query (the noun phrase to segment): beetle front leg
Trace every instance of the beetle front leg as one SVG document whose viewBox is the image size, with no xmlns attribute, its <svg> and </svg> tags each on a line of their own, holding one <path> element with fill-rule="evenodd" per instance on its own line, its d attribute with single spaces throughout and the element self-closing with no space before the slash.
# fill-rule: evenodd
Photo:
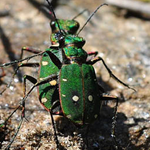
<svg viewBox="0 0 150 150">
<path fill-rule="evenodd" d="M 87 62 L 90 61 L 92 57 L 90 56 L 97 57 L 95 56 L 99 53 L 97 51 L 94 51 L 86 53 L 88 54 L 87 61 Z"/>
<path fill-rule="evenodd" d="M 29 47 L 23 47 L 21 50 L 20 60 L 21 59 L 22 59 L 24 51 L 26 51 L 34 54 L 38 54 L 42 52 L 41 50 L 36 49 Z"/>
<path fill-rule="evenodd" d="M 98 51 L 92 51 L 94 52 L 89 52 L 87 53 L 89 57 L 90 56 L 94 55 L 94 58 L 98 53 Z"/>
<path fill-rule="evenodd" d="M 14 69 L 16 70 L 15 71 L 9 84 L 7 84 L 5 88 L 4 88 L 2 92 L 1 90 L 0 94 L 1 96 L 3 92 L 5 92 L 6 89 L 9 88 L 15 75 L 16 75 L 20 67 L 37 67 L 40 65 L 37 63 L 22 63 L 18 66 L 19 65 L 15 65 L 18 67 Z M 16 60 L 12 62 L 1 64 L 0 66 L 2 69 L 3 71 L 3 67 L 14 65 L 16 64 L 25 60 L 29 60 L 34 57 L 40 56 L 45 52 L 41 52 L 39 53 L 26 58 L 18 60 Z M 21 83 L 21 81 L 22 81 L 20 76 L 18 74 L 18 77 Z"/>
<path fill-rule="evenodd" d="M 99 61 L 103 61 L 102 62 L 108 72 L 110 76 L 111 77 L 115 79 L 116 81 L 129 88 L 130 89 L 135 90 L 133 91 L 137 91 L 133 88 L 132 88 L 127 84 L 123 82 L 113 74 L 111 70 L 109 69 L 104 60 L 100 57 L 95 57 L 93 60 L 87 61 L 87 64 L 91 64 L 92 65 Z"/>
<path fill-rule="evenodd" d="M 24 61 L 27 60 L 27 61 L 35 57 L 43 55 L 44 52 L 40 52 L 40 53 L 27 57 L 22 59 L 16 60 L 13 61 L 8 63 L 0 64 L 0 67 L 4 67 L 11 66 Z"/>
</svg>

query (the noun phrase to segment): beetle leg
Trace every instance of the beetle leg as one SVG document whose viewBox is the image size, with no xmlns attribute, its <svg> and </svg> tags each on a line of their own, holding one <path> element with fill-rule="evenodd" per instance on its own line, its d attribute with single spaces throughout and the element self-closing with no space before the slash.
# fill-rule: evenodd
<svg viewBox="0 0 150 150">
<path fill-rule="evenodd" d="M 93 58 L 90 56 L 97 57 L 95 56 L 99 53 L 96 51 L 92 51 L 94 52 L 88 52 L 87 55 L 88 53 L 87 62 L 91 60 Z"/>
<path fill-rule="evenodd" d="M 116 81 L 129 88 L 130 89 L 135 90 L 133 91 L 137 91 L 133 88 L 132 88 L 127 84 L 123 82 L 113 74 L 111 70 L 109 69 L 104 60 L 100 57 L 95 57 L 93 60 L 87 61 L 87 64 L 91 64 L 92 65 L 99 61 L 103 61 L 102 62 L 108 72 L 110 76 L 111 77 L 115 79 Z"/>
<path fill-rule="evenodd" d="M 112 120 L 112 124 L 111 135 L 114 141 L 116 148 L 120 146 L 119 145 L 116 139 L 115 131 L 116 125 L 117 113 L 118 103 L 118 99 L 119 101 L 118 97 L 114 96 L 104 95 L 101 97 L 103 101 L 116 100 L 116 106 L 115 104 L 113 115 L 114 113 Z"/>
<path fill-rule="evenodd" d="M 40 52 L 40 53 L 34 55 L 21 59 L 12 61 L 8 63 L 0 64 L 0 67 L 3 67 L 15 65 L 17 63 L 23 62 L 23 61 L 27 60 L 27 61 L 35 57 L 43 55 L 44 52 Z"/>
<path fill-rule="evenodd" d="M 54 102 L 52 106 L 50 111 L 49 111 L 51 118 L 53 128 L 54 132 L 54 139 L 57 146 L 57 149 L 59 150 L 59 146 L 60 146 L 57 136 L 56 130 L 56 126 L 53 116 L 53 111 L 52 113 L 53 109 L 55 109 L 59 104 L 59 100 L 58 100 Z"/>
<path fill-rule="evenodd" d="M 36 86 L 38 86 L 42 84 L 44 84 L 54 79 L 57 79 L 57 75 L 50 75 L 50 76 L 45 78 L 41 81 L 37 81 L 36 79 L 31 76 L 26 75 L 24 78 L 24 97 L 22 103 L 24 106 L 25 102 L 25 101 L 28 96 Z M 51 110 L 49 110 L 51 118 L 54 131 L 55 139 L 55 141 L 57 145 L 57 149 L 59 149 L 59 143 L 57 137 L 55 126 L 53 117 L 52 113 L 53 109 L 57 106 L 59 101 L 55 101 L 53 104 L 53 107 L 52 105 Z M 27 94 L 26 93 L 26 79 L 27 79 L 34 84 L 32 88 L 31 88 Z M 24 113 L 23 111 L 23 116 L 25 116 Z"/>
<path fill-rule="evenodd" d="M 5 123 L 1 123 L 0 126 L 1 127 L 5 125 L 6 127 L 7 122 L 12 116 L 21 106 L 20 105 L 18 106 L 17 107 L 9 116 L 4 122 Z"/>
<path fill-rule="evenodd" d="M 6 147 L 5 150 L 9 150 L 11 146 L 11 145 L 15 139 L 20 129 L 23 122 L 23 118 L 21 115 L 21 120 L 17 128 L 17 130 L 14 135 L 10 142 Z M 18 106 L 17 107 L 11 114 L 10 116 L 9 114 L 9 116 L 5 121 L 4 123 L 0 124 L 0 128 L 1 127 L 5 125 L 6 128 L 7 121 L 12 117 L 12 115 L 22 106 L 20 105 Z"/>
<path fill-rule="evenodd" d="M 39 67 L 39 63 L 21 63 L 20 66 L 19 64 L 15 70 L 14 74 L 12 75 L 10 83 L 6 85 L 7 86 L 3 89 L 4 90 L 0 92 L 0 96 L 1 95 L 5 92 L 7 88 L 9 88 L 13 80 L 19 69 L 19 68 L 24 67 Z"/>
<path fill-rule="evenodd" d="M 37 81 L 38 80 L 32 77 L 33 76 L 26 75 L 24 78 L 24 96 L 22 100 L 23 103 L 27 98 L 34 88 L 38 86 L 49 82 L 55 79 L 57 79 L 57 75 L 55 74 L 53 74 L 49 76 L 42 79 L 43 80 Z M 26 92 L 26 79 L 27 79 L 34 84 L 30 89 L 27 94 L 25 94 Z"/>
<path fill-rule="evenodd" d="M 85 134 L 85 142 L 83 146 L 84 146 L 84 149 L 86 149 L 85 144 L 86 143 L 87 148 L 89 148 L 88 137 L 89 130 L 90 126 L 90 124 L 89 124 L 86 129 Z"/>
<path fill-rule="evenodd" d="M 25 75 L 24 78 L 24 87 L 23 92 L 24 90 L 24 95 L 22 100 L 20 104 L 12 113 L 6 120 L 5 123 L 6 125 L 6 123 L 11 116 L 21 107 L 22 107 L 22 111 L 21 120 L 18 126 L 17 130 L 9 144 L 5 149 L 6 149 L 8 150 L 15 139 L 20 129 L 23 122 L 23 120 L 25 117 L 25 101 L 29 95 L 33 90 L 36 86 L 38 86 L 42 84 L 44 84 L 52 80 L 57 78 L 57 75 L 53 75 L 55 74 L 51 75 L 45 78 L 41 81 L 37 81 L 36 79 L 31 76 Z M 32 83 L 34 84 L 28 92 L 26 95 L 26 81 L 27 79 Z M 4 123 L 0 125 L 0 127 L 4 125 Z"/>
<path fill-rule="evenodd" d="M 22 111 L 21 120 L 17 128 L 17 130 L 14 135 L 9 144 L 9 145 L 5 148 L 9 150 L 9 149 L 11 145 L 15 139 L 20 129 L 22 124 L 25 117 L 25 101 L 22 101 L 21 103 L 13 112 L 9 117 L 10 118 L 16 110 L 20 107 L 22 107 Z M 36 83 L 36 79 L 30 76 L 26 76 L 28 75 L 24 76 L 24 95 L 25 97 L 26 87 L 26 79 L 27 79 L 33 83 L 34 85 Z"/>
<path fill-rule="evenodd" d="M 19 124 L 16 132 L 10 142 L 5 149 L 5 150 L 9 150 L 11 146 L 11 145 L 14 141 L 20 129 L 23 122 L 23 118 L 21 116 L 21 120 Z"/>
<path fill-rule="evenodd" d="M 31 47 L 23 47 L 21 50 L 20 60 L 21 59 L 22 59 L 24 51 L 31 52 L 29 53 L 37 54 L 43 51 L 36 49 L 35 49 Z"/>
<path fill-rule="evenodd" d="M 22 100 L 22 103 L 25 102 L 25 101 L 34 88 L 38 86 L 49 82 L 55 79 L 57 79 L 57 75 L 55 74 L 53 74 L 49 76 L 44 78 L 40 81 L 36 81 L 38 80 L 33 77 L 28 75 L 25 75 L 24 78 L 24 96 Z M 27 79 L 34 84 L 30 89 L 26 95 L 26 81 Z"/>
<path fill-rule="evenodd" d="M 94 55 L 94 58 L 98 53 L 98 51 L 94 51 L 92 52 L 88 52 L 88 56 Z"/>
</svg>

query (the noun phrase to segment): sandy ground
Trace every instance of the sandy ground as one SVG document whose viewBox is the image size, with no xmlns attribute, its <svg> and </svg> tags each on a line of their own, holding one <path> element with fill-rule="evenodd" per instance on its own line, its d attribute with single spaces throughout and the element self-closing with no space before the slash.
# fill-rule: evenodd
<svg viewBox="0 0 150 150">
<path fill-rule="evenodd" d="M 149 82 L 150 80 L 150 46 L 149 42 L 150 36 L 150 29 L 149 31 L 150 21 L 132 16 L 125 17 L 119 14 L 121 13 L 110 6 L 105 6 L 100 9 L 79 35 L 85 38 L 86 42 L 84 49 L 87 51 L 98 51 L 100 56 L 104 59 L 107 64 L 114 74 L 121 80 L 137 90 L 135 92 L 122 85 L 111 78 L 101 62 L 99 62 L 94 65 L 99 83 L 101 84 L 108 94 L 118 96 L 120 99 L 118 109 L 118 114 L 116 126 L 116 139 L 121 149 L 136 150 L 148 150 L 150 146 L 150 93 L 148 89 L 150 88 Z M 0 32 L 1 36 L 0 45 L 0 63 L 4 63 L 19 59 L 22 46 L 31 46 L 40 49 L 44 51 L 51 44 L 49 39 L 51 32 L 49 25 L 50 20 L 43 10 L 44 6 L 40 8 L 38 4 L 46 4 L 43 0 L 39 1 L 31 0 L 6 0 L 0 2 L 0 12 L 5 11 L 9 11 L 9 15 L 3 16 L 0 17 Z M 57 118 L 58 132 L 58 138 L 62 148 L 67 150 L 96 149 L 105 150 L 114 149 L 114 143 L 111 137 L 111 128 L 113 113 L 114 102 L 110 102 L 102 107 L 101 115 L 90 127 L 87 139 L 89 147 L 86 149 L 86 139 L 84 134 L 86 129 L 79 129 L 65 119 Z M 35 89 L 29 97 L 26 103 L 26 116 L 27 120 L 24 120 L 23 124 L 17 136 L 10 149 L 19 149 L 24 150 L 45 149 L 49 150 L 56 149 L 56 145 L 54 139 L 54 134 L 49 114 L 47 112 L 40 104 L 38 100 L 37 90 Z M 1 122 L 6 119 L 13 110 L 18 106 L 23 94 L 22 78 L 24 74 L 29 74 L 37 78 L 38 69 L 23 68 L 16 76 L 11 85 L 0 97 L 0 116 Z M 91 12 L 93 12 L 97 6 L 104 1 L 92 1 L 88 0 L 84 1 L 73 0 L 65 1 L 59 1 L 59 2 L 55 7 L 55 12 L 58 18 L 67 19 L 71 19 L 83 10 L 87 9 Z M 0 149 L 4 149 L 12 138 L 19 124 L 21 114 L 21 110 L 18 110 L 9 121 L 6 129 L 2 128 L 0 130 Z M 0 79 L 0 90 L 2 91 L 9 82 L 16 66 L 4 68 L 6 75 Z M 86 21 L 89 15 L 88 13 L 85 13 L 77 18 L 81 27 Z M 30 61 L 32 62 L 39 62 L 40 58 L 38 57 Z M 24 57 L 27 57 L 31 55 L 30 53 L 25 53 Z M 28 82 L 27 87 L 28 89 L 33 85 Z"/>
</svg>

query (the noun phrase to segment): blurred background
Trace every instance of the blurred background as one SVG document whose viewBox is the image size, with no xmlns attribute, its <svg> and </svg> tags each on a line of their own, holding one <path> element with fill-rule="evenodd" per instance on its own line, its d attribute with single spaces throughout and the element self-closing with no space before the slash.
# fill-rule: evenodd
<svg viewBox="0 0 150 150">
<path fill-rule="evenodd" d="M 104 59 L 106 63 L 112 71 L 119 79 L 128 84 L 136 90 L 136 92 L 122 85 L 111 78 L 101 62 L 99 62 L 94 65 L 99 83 L 101 84 L 108 94 L 118 96 L 120 99 L 118 109 L 118 115 L 116 127 L 116 138 L 120 146 L 125 149 L 138 150 L 148 150 L 150 146 L 150 91 L 149 93 L 150 85 L 149 83 L 150 79 L 150 1 L 148 0 L 88 0 L 52 0 L 53 7 L 58 19 L 71 19 L 85 9 L 89 10 L 75 19 L 80 23 L 80 27 L 82 27 L 92 12 L 102 3 L 108 3 L 108 6 L 103 6 L 93 17 L 79 35 L 87 41 L 84 47 L 87 52 L 94 51 L 98 51 L 100 56 Z M 51 30 L 49 25 L 51 18 L 47 8 L 48 6 L 45 0 L 1 0 L 0 5 L 0 64 L 20 59 L 21 48 L 25 46 L 31 46 L 39 49 L 43 51 L 51 45 L 50 40 Z M 27 102 L 26 111 L 26 116 L 29 121 L 25 121 L 16 139 L 12 145 L 13 149 L 21 148 L 28 149 L 55 149 L 55 143 L 52 137 L 53 131 L 49 115 L 39 103 L 36 88 L 29 97 Z M 114 102 L 110 102 L 104 105 L 101 111 L 101 115 L 95 123 L 91 125 L 89 133 L 89 149 L 100 149 L 107 150 L 113 148 L 113 142 L 111 138 L 111 127 Z M 15 77 L 11 85 L 0 97 L 0 119 L 3 120 L 17 107 L 23 95 L 22 78 L 24 74 L 29 74 L 37 78 L 38 69 L 22 68 Z M 71 130 L 66 127 L 66 123 L 59 124 L 63 136 L 59 133 L 59 140 L 64 149 L 83 149 L 84 141 L 84 137 L 78 133 L 72 136 L 72 132 L 79 132 L 75 127 Z M 0 129 L 0 147 L 4 148 L 14 133 L 20 119 L 21 110 L 17 112 L 8 123 L 7 130 Z M 10 81 L 16 67 L 18 65 L 0 69 L 0 90 L 2 91 Z M 40 57 L 31 60 L 31 62 L 40 62 Z M 33 55 L 26 52 L 24 58 Z M 28 82 L 27 85 L 28 89 L 33 85 Z"/>
</svg>

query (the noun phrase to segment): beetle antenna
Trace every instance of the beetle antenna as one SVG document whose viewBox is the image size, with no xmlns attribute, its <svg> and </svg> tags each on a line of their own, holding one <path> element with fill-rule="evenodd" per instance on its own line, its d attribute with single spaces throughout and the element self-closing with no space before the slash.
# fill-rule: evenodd
<svg viewBox="0 0 150 150">
<path fill-rule="evenodd" d="M 88 19 L 82 27 L 77 34 L 78 37 L 79 34 L 83 29 L 86 25 L 91 19 L 94 15 L 99 9 L 100 8 L 105 5 L 109 5 L 105 3 L 102 4 L 96 8 L 96 10 L 92 13 Z"/>
<path fill-rule="evenodd" d="M 74 20 L 79 16 L 83 14 L 84 12 L 88 12 L 89 14 L 89 10 L 88 9 L 84 9 L 84 10 L 72 18 L 72 20 Z"/>
<path fill-rule="evenodd" d="M 46 0 L 49 5 L 50 12 L 51 10 L 54 16 L 54 18 L 56 22 L 58 25 L 59 31 L 62 33 L 60 26 L 58 22 L 58 18 L 57 20 L 54 10 L 50 1 L 48 0 Z"/>
</svg>

